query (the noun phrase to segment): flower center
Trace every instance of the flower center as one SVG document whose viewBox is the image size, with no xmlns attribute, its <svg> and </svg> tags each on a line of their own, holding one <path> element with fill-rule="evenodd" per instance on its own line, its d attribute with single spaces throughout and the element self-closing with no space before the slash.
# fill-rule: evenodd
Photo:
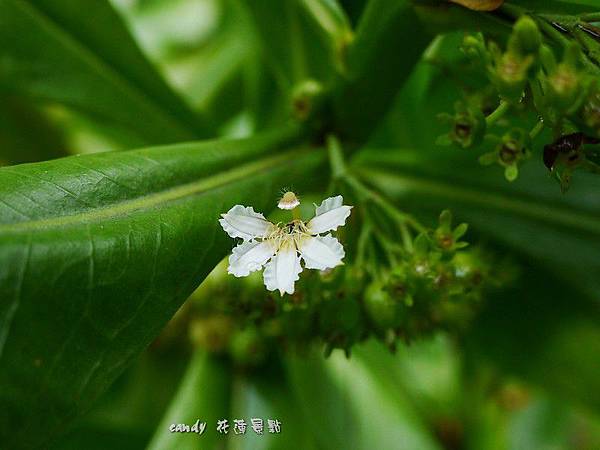
<svg viewBox="0 0 600 450">
<path fill-rule="evenodd" d="M 311 236 L 305 223 L 298 219 L 296 219 L 282 226 L 279 224 L 273 226 L 273 228 L 266 239 L 274 242 L 278 250 L 288 245 L 293 244 L 297 249 L 301 240 L 306 237 Z"/>
</svg>

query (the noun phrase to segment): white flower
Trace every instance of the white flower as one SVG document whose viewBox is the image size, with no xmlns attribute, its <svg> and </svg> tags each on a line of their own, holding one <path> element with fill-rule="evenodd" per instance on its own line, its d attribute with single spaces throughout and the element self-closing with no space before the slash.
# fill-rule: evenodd
<svg viewBox="0 0 600 450">
<path fill-rule="evenodd" d="M 248 276 L 252 272 L 259 270 L 264 266 L 264 284 L 269 291 L 279 290 L 281 295 L 294 293 L 294 285 L 302 271 L 301 260 L 304 260 L 304 268 L 323 270 L 335 267 L 341 264 L 345 254 L 343 247 L 338 240 L 329 234 L 321 235 L 344 225 L 353 207 L 344 205 L 342 196 L 327 198 L 316 208 L 316 216 L 307 223 L 297 218 L 282 226 L 267 221 L 262 214 L 255 212 L 252 207 L 236 205 L 223 215 L 219 221 L 225 231 L 233 238 L 242 238 L 243 242 L 234 248 L 229 258 L 228 273 L 238 277 Z M 294 195 L 291 203 L 298 201 Z"/>
</svg>

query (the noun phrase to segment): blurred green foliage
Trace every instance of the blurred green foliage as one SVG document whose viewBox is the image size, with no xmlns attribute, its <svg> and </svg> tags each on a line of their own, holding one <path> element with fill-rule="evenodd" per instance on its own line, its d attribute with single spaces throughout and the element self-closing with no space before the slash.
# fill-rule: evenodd
<svg viewBox="0 0 600 450">
<path fill-rule="evenodd" d="M 575 44 L 581 52 L 577 70 L 586 70 L 586 83 L 598 87 L 600 8 L 595 0 L 507 0 L 498 12 L 476 12 L 439 0 L 168 0 L 0 0 L 0 181 L 0 448 L 103 449 L 215 449 L 590 450 L 600 449 L 600 205 L 597 175 L 578 172 L 567 195 L 558 192 L 543 162 L 543 148 L 558 137 L 548 126 L 527 141 L 527 158 L 518 158 L 518 175 L 479 165 L 477 157 L 490 153 L 507 171 L 517 164 L 504 159 L 482 133 L 494 125 L 505 143 L 510 128 L 534 124 L 539 119 L 527 101 L 530 64 L 516 88 L 491 77 L 464 50 L 465 32 L 480 32 L 499 50 L 491 67 L 502 67 L 504 51 L 526 57 L 540 41 L 562 61 L 563 50 Z M 279 189 L 291 186 L 303 196 L 303 207 L 323 197 L 328 181 L 339 190 L 345 176 L 422 223 L 435 224 L 441 211 L 449 207 L 457 221 L 451 228 L 444 215 L 437 230 L 424 233 L 435 243 L 450 242 L 457 256 L 445 263 L 465 267 L 474 257 L 498 281 L 505 260 L 519 273 L 497 289 L 457 294 L 452 326 L 420 329 L 397 346 L 385 340 L 397 317 L 386 319 L 386 291 L 375 283 L 364 295 L 350 264 L 362 222 L 351 222 L 346 239 L 349 265 L 330 274 L 359 300 L 343 304 L 322 275 L 306 276 L 301 287 L 315 297 L 315 317 L 300 300 L 265 296 L 259 277 L 239 283 L 211 272 L 232 246 L 216 222 L 220 214 L 239 202 L 269 212 Z M 218 435 L 217 419 L 277 418 L 282 422 L 282 434 Z M 337 173 L 326 165 L 327 137 L 334 134 L 341 144 L 349 173 Z M 541 29 L 531 46 L 510 38 L 513 25 L 524 15 Z M 169 433 L 170 423 L 194 423 L 197 418 L 208 422 L 203 435 Z M 585 120 L 567 124 L 591 134 L 598 105 L 587 102 Z M 513 103 L 509 114 L 490 121 L 499 95 Z M 440 134 L 469 144 L 457 150 L 436 145 Z M 466 227 L 455 228 L 462 220 L 469 223 L 468 241 L 477 247 L 458 253 Z M 379 220 L 358 194 L 355 211 Z M 382 323 L 376 339 L 366 339 L 369 320 Z M 381 248 L 373 253 L 376 267 L 390 271 Z M 438 297 L 419 295 L 432 310 L 440 306 Z M 482 131 L 462 140 L 465 126 Z M 435 119 L 439 114 L 454 111 L 445 118 L 458 129 Z M 396 273 L 395 281 L 405 283 L 405 273 Z M 595 146 L 585 148 L 592 159 Z"/>
</svg>

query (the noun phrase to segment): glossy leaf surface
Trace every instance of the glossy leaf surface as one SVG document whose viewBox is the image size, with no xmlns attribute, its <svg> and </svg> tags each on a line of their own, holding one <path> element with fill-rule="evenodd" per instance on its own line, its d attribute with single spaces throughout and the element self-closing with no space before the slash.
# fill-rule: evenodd
<svg viewBox="0 0 600 450">
<path fill-rule="evenodd" d="M 235 203 L 251 205 L 261 212 L 271 209 L 282 186 L 292 182 L 299 187 L 315 181 L 305 173 L 317 174 L 324 157 L 316 150 L 289 147 L 298 131 L 293 128 L 248 140 L 183 144 L 118 153 L 82 156 L 0 169 L 0 189 L 2 193 L 0 233 L 0 402 L 5 413 L 0 422 L 0 436 L 13 447 L 32 445 L 59 431 L 69 419 L 85 408 L 107 387 L 133 357 L 151 341 L 184 300 L 233 245 L 216 220 Z"/>
</svg>

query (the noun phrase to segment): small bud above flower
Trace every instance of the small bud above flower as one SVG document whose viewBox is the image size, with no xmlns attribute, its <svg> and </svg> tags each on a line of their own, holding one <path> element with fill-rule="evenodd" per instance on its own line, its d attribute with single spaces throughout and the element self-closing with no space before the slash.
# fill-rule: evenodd
<svg viewBox="0 0 600 450">
<path fill-rule="evenodd" d="M 281 198 L 278 203 L 278 208 L 286 210 L 291 210 L 299 206 L 300 202 L 295 193 L 287 190 Z"/>
</svg>

